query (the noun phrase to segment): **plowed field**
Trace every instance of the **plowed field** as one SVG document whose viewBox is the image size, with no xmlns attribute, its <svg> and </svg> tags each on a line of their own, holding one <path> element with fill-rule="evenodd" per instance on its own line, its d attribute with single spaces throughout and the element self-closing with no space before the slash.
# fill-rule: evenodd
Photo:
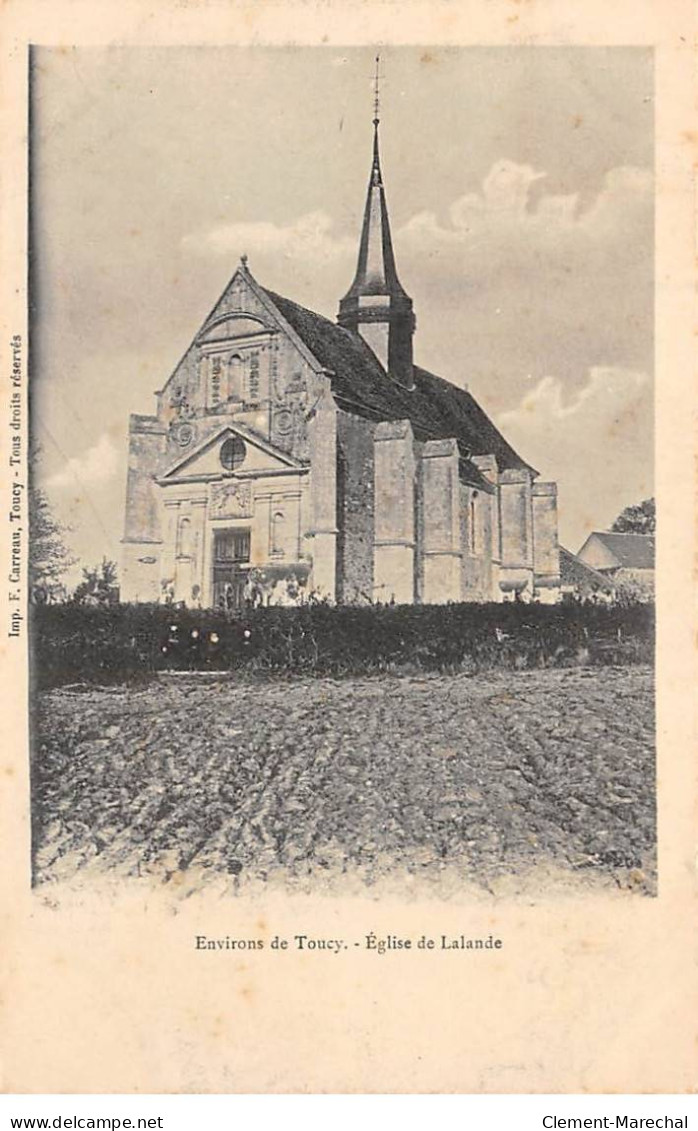
<svg viewBox="0 0 698 1131">
<path fill-rule="evenodd" d="M 42 884 L 92 875 L 151 876 L 157 883 L 194 876 L 198 885 L 224 878 L 233 892 L 249 884 L 279 883 L 304 890 L 342 890 L 343 883 L 377 888 L 392 876 L 415 877 L 451 894 L 461 885 L 487 888 L 501 880 L 540 867 L 645 893 L 653 892 L 655 825 L 653 688 L 649 669 L 630 667 L 409 678 L 274 681 L 222 675 L 163 675 L 144 688 L 63 688 L 41 695 L 36 711 L 33 770 L 35 881 Z"/>
</svg>

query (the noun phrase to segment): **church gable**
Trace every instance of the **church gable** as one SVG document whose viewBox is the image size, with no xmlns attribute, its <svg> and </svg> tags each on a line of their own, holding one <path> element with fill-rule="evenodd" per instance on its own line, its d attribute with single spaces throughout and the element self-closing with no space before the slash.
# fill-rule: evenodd
<svg viewBox="0 0 698 1131">
<path fill-rule="evenodd" d="M 183 479 L 215 478 L 235 472 L 240 475 L 260 475 L 301 470 L 302 465 L 298 461 L 241 427 L 225 426 L 210 436 L 185 457 L 181 458 L 164 472 L 158 481 L 163 485 Z"/>
<path fill-rule="evenodd" d="M 159 395 L 159 414 L 168 417 L 171 413 L 182 416 L 182 410 L 197 415 L 225 410 L 230 405 L 254 407 L 269 399 L 271 374 L 270 356 L 277 327 L 255 295 L 244 273 L 238 270 L 198 332 Z"/>
<path fill-rule="evenodd" d="M 285 320 L 268 296 L 258 287 L 245 266 L 241 266 L 236 271 L 222 295 L 196 334 L 190 345 L 159 394 L 161 408 L 176 407 L 184 400 L 195 411 L 216 411 L 229 402 L 254 406 L 273 398 L 276 368 L 273 364 L 273 352 L 278 349 L 277 337 L 289 338 L 299 357 L 311 370 L 320 371 L 322 366 Z"/>
<path fill-rule="evenodd" d="M 277 447 L 302 459 L 308 458 L 306 416 L 328 383 L 318 358 L 266 292 L 256 283 L 243 260 L 224 292 L 192 340 L 191 345 L 158 396 L 158 420 L 168 431 L 168 448 L 173 458 L 178 450 L 209 429 L 205 425 L 222 416 L 239 422 Z"/>
</svg>

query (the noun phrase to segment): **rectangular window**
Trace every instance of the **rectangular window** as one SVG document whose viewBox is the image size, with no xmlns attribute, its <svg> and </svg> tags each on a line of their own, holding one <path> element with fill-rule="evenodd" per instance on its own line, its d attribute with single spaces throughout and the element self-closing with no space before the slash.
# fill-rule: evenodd
<svg viewBox="0 0 698 1131">
<path fill-rule="evenodd" d="M 213 357 L 211 367 L 211 401 L 212 405 L 220 404 L 221 399 L 221 371 L 222 369 L 220 357 Z"/>
<path fill-rule="evenodd" d="M 259 400 L 260 382 L 260 369 L 259 352 L 253 352 L 250 357 L 249 370 L 249 401 L 256 404 Z"/>
<path fill-rule="evenodd" d="M 215 562 L 220 563 L 239 563 L 250 562 L 250 529 L 235 530 L 224 530 L 215 532 Z"/>
</svg>

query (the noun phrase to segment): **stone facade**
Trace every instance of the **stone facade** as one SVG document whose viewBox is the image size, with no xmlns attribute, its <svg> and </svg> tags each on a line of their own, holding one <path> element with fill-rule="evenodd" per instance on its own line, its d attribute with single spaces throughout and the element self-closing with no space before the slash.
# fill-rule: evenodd
<svg viewBox="0 0 698 1131">
<path fill-rule="evenodd" d="M 356 279 L 341 304 L 338 325 L 261 287 L 244 260 L 158 396 L 154 416 L 131 415 L 121 596 L 128 601 L 171 601 L 203 606 L 296 602 L 313 596 L 340 603 L 486 601 L 518 598 L 555 600 L 559 586 L 556 484 L 537 482 L 537 473 L 513 451 L 469 393 L 413 365 L 413 305 L 397 278 L 379 160 L 377 130 Z"/>
</svg>

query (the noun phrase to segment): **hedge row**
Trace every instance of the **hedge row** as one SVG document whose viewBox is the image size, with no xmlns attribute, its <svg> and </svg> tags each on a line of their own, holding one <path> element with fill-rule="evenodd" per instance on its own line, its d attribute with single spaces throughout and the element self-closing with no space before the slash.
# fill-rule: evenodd
<svg viewBox="0 0 698 1131">
<path fill-rule="evenodd" d="M 246 670 L 258 672 L 330 675 L 361 675 L 389 671 L 473 671 L 487 669 L 521 669 L 588 664 L 650 663 L 653 657 L 654 615 L 653 606 L 523 605 L 510 604 L 380 607 L 333 607 L 319 605 L 296 608 L 259 608 L 235 615 L 216 610 L 175 609 L 156 605 L 119 605 L 107 608 L 66 605 L 38 606 L 31 611 L 32 669 L 35 686 L 40 688 L 69 683 L 106 683 L 127 681 L 165 670 Z"/>
</svg>

